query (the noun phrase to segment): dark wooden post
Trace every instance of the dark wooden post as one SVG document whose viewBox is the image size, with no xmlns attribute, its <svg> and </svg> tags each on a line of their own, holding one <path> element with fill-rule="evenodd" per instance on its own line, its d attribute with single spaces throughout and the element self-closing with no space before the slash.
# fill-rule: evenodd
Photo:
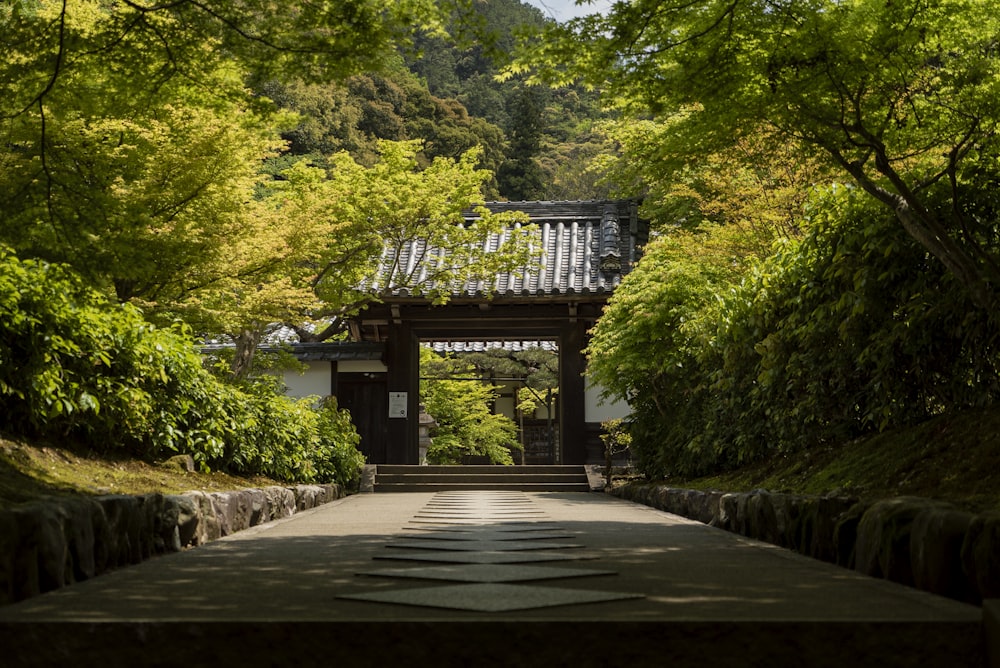
<svg viewBox="0 0 1000 668">
<path fill-rule="evenodd" d="M 418 464 L 419 452 L 418 448 L 419 360 L 418 342 L 409 325 L 404 323 L 391 327 L 387 343 L 387 390 L 390 394 L 398 392 L 406 392 L 406 418 L 385 415 L 388 424 L 387 435 L 388 441 L 386 445 L 387 464 Z"/>
<path fill-rule="evenodd" d="M 585 322 L 581 319 L 576 321 L 571 321 L 562 327 L 559 344 L 559 377 L 560 439 L 562 456 L 560 464 L 585 464 L 587 455 L 586 444 L 585 411 L 585 376 L 586 362 L 582 351 L 585 344 Z"/>
</svg>

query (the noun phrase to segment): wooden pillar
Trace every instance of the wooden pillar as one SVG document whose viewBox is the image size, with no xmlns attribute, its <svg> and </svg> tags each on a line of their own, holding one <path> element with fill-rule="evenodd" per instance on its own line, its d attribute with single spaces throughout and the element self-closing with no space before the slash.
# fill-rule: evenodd
<svg viewBox="0 0 1000 668">
<path fill-rule="evenodd" d="M 419 464 L 418 444 L 419 364 L 418 342 L 409 325 L 403 323 L 390 328 L 387 344 L 387 389 L 390 399 L 388 413 L 385 417 L 388 426 L 387 431 L 386 455 L 388 464 Z M 405 406 L 406 417 L 393 416 L 394 408 L 399 406 L 392 401 L 394 393 L 406 393 Z"/>
<path fill-rule="evenodd" d="M 559 344 L 559 392 L 560 424 L 561 464 L 585 464 L 587 455 L 586 445 L 585 404 L 585 378 L 586 362 L 583 352 L 585 341 L 585 322 L 581 319 L 574 322 L 570 322 L 562 327 Z"/>
</svg>

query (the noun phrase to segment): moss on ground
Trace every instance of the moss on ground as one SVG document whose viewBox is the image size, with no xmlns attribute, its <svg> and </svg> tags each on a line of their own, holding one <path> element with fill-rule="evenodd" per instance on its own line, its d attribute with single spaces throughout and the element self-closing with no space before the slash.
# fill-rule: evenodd
<svg viewBox="0 0 1000 668">
<path fill-rule="evenodd" d="M 761 488 L 776 491 L 820 495 L 839 491 L 870 499 L 898 496 L 916 496 L 947 501 L 970 511 L 1000 510 L 1000 406 L 937 417 L 917 426 L 889 431 L 842 445 L 779 456 L 736 470 L 717 475 L 693 479 L 672 478 L 664 482 L 675 486 L 739 492 Z"/>
<path fill-rule="evenodd" d="M 283 484 L 263 477 L 240 477 L 218 472 L 209 473 L 187 472 L 175 466 L 166 466 L 125 457 L 87 452 L 72 447 L 32 444 L 19 440 L 0 439 L 0 509 L 46 496 L 115 494 L 178 493 L 189 490 L 220 491 Z"/>
</svg>

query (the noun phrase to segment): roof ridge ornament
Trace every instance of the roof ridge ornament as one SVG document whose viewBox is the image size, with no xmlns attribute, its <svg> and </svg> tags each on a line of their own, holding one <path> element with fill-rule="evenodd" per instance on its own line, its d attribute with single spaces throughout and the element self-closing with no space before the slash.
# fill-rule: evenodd
<svg viewBox="0 0 1000 668">
<path fill-rule="evenodd" d="M 616 203 L 606 203 L 601 222 L 600 248 L 599 255 L 599 270 L 605 274 L 620 274 L 622 270 L 622 263 L 620 245 L 621 240 L 618 207 Z"/>
</svg>

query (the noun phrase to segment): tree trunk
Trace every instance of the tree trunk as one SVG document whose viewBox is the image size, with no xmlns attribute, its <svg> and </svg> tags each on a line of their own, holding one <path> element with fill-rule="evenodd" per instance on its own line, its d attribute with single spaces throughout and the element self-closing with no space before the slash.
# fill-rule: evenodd
<svg viewBox="0 0 1000 668">
<path fill-rule="evenodd" d="M 896 208 L 896 215 L 906 232 L 924 248 L 942 262 L 945 266 L 969 292 L 974 303 L 988 313 L 992 312 L 996 304 L 996 297 L 988 276 L 971 255 L 945 233 L 939 233 L 924 223 L 906 203 L 901 202 Z"/>
<path fill-rule="evenodd" d="M 865 172 L 862 164 L 848 162 L 837 151 L 828 149 L 833 156 L 854 178 L 864 191 L 892 209 L 897 219 L 910 237 L 941 262 L 968 292 L 975 305 L 982 309 L 992 318 L 997 306 L 995 284 L 988 268 L 980 263 L 950 235 L 948 227 L 935 217 L 933 213 L 923 206 L 918 197 L 906 186 L 901 177 L 888 166 L 888 160 L 881 154 L 876 161 L 880 165 L 879 172 L 890 180 L 901 194 L 893 193 L 874 182 Z"/>
<path fill-rule="evenodd" d="M 257 347 L 262 337 L 262 332 L 258 329 L 244 328 L 235 339 L 236 349 L 232 364 L 232 377 L 237 380 L 244 380 L 249 376 Z"/>
</svg>

